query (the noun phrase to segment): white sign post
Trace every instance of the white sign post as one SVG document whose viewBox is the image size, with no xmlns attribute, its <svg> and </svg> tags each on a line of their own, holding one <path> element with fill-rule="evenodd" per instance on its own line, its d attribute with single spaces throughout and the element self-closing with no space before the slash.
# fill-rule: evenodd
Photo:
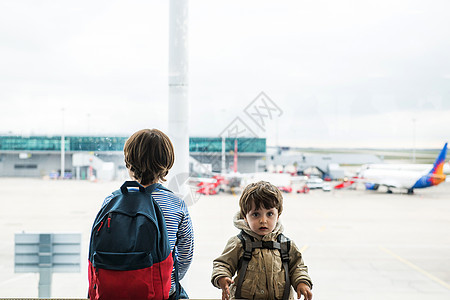
<svg viewBox="0 0 450 300">
<path fill-rule="evenodd" d="M 40 273 L 39 286 L 39 298 L 51 298 L 51 289 L 52 273 L 57 272 L 63 273 L 80 272 L 81 233 L 19 233 L 15 235 L 15 273 Z"/>
</svg>

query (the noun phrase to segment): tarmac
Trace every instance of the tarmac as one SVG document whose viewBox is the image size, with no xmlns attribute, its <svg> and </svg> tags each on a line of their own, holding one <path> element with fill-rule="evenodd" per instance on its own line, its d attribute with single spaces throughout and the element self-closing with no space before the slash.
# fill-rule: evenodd
<svg viewBox="0 0 450 300">
<path fill-rule="evenodd" d="M 388 194 L 381 191 L 349 190 L 333 190 L 329 192 L 314 189 L 307 194 L 284 194 L 284 210 L 280 218 L 285 227 L 285 235 L 294 240 L 297 246 L 302 249 L 303 257 L 313 281 L 313 300 L 343 299 L 358 300 L 382 299 L 409 300 L 422 299 L 450 300 L 450 183 L 446 182 L 438 186 L 416 191 L 413 196 L 399 193 Z M 104 198 L 112 191 L 120 187 L 122 182 L 59 181 L 36 179 L 0 178 L 0 298 L 37 298 L 39 275 L 35 273 L 14 273 L 14 234 L 22 232 L 35 233 L 54 233 L 77 232 L 82 234 L 81 273 L 54 273 L 52 283 L 52 298 L 85 298 L 87 294 L 87 258 L 89 237 L 92 224 Z M 189 206 L 195 232 L 195 252 L 194 259 L 186 278 L 182 282 L 192 299 L 220 299 L 222 292 L 211 285 L 210 280 L 213 259 L 221 253 L 229 237 L 238 233 L 232 222 L 232 217 L 238 209 L 239 195 L 221 193 L 217 195 L 199 197 L 197 201 Z"/>
</svg>

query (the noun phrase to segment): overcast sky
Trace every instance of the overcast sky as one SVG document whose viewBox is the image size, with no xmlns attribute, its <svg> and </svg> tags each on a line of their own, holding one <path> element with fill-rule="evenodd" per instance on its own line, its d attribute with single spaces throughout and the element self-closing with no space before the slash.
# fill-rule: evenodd
<svg viewBox="0 0 450 300">
<path fill-rule="evenodd" d="M 250 127 L 254 126 L 243 111 L 262 91 L 280 108 L 280 113 L 267 122 L 265 131 L 255 130 L 258 136 L 267 137 L 269 144 L 310 147 L 400 147 L 441 148 L 450 135 L 450 1 L 442 0 L 315 1 L 231 0 L 224 1 L 189 0 L 189 91 L 191 136 L 217 136 L 238 116 Z M 141 128 L 157 128 L 168 130 L 168 1 L 92 1 L 42 1 L 0 0 L 0 134 L 60 135 L 62 131 L 63 113 L 65 134 L 128 135 Z"/>
</svg>

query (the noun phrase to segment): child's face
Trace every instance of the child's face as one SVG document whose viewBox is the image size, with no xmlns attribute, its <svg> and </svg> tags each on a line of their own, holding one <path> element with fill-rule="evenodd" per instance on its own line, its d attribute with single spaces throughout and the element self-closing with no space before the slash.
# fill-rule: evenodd
<svg viewBox="0 0 450 300">
<path fill-rule="evenodd" d="M 265 209 L 264 207 L 260 207 L 259 209 L 255 210 L 255 203 L 252 204 L 252 209 L 248 212 L 244 218 L 247 223 L 248 223 L 251 230 L 259 235 L 263 236 L 273 231 L 279 218 L 278 209 L 276 208 Z"/>
</svg>

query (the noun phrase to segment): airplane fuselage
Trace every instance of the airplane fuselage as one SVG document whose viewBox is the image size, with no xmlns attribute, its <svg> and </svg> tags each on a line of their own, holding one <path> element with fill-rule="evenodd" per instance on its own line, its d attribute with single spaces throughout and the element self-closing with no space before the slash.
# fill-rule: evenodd
<svg viewBox="0 0 450 300">
<path fill-rule="evenodd" d="M 399 165 L 382 164 L 364 165 L 359 172 L 359 178 L 375 190 L 380 185 L 386 186 L 389 188 L 403 188 L 408 190 L 408 193 L 413 193 L 413 189 L 424 188 L 440 184 L 442 182 L 447 178 L 443 171 L 444 170 L 447 147 L 447 142 L 444 146 L 433 165 L 414 165 L 409 164 Z"/>
</svg>

